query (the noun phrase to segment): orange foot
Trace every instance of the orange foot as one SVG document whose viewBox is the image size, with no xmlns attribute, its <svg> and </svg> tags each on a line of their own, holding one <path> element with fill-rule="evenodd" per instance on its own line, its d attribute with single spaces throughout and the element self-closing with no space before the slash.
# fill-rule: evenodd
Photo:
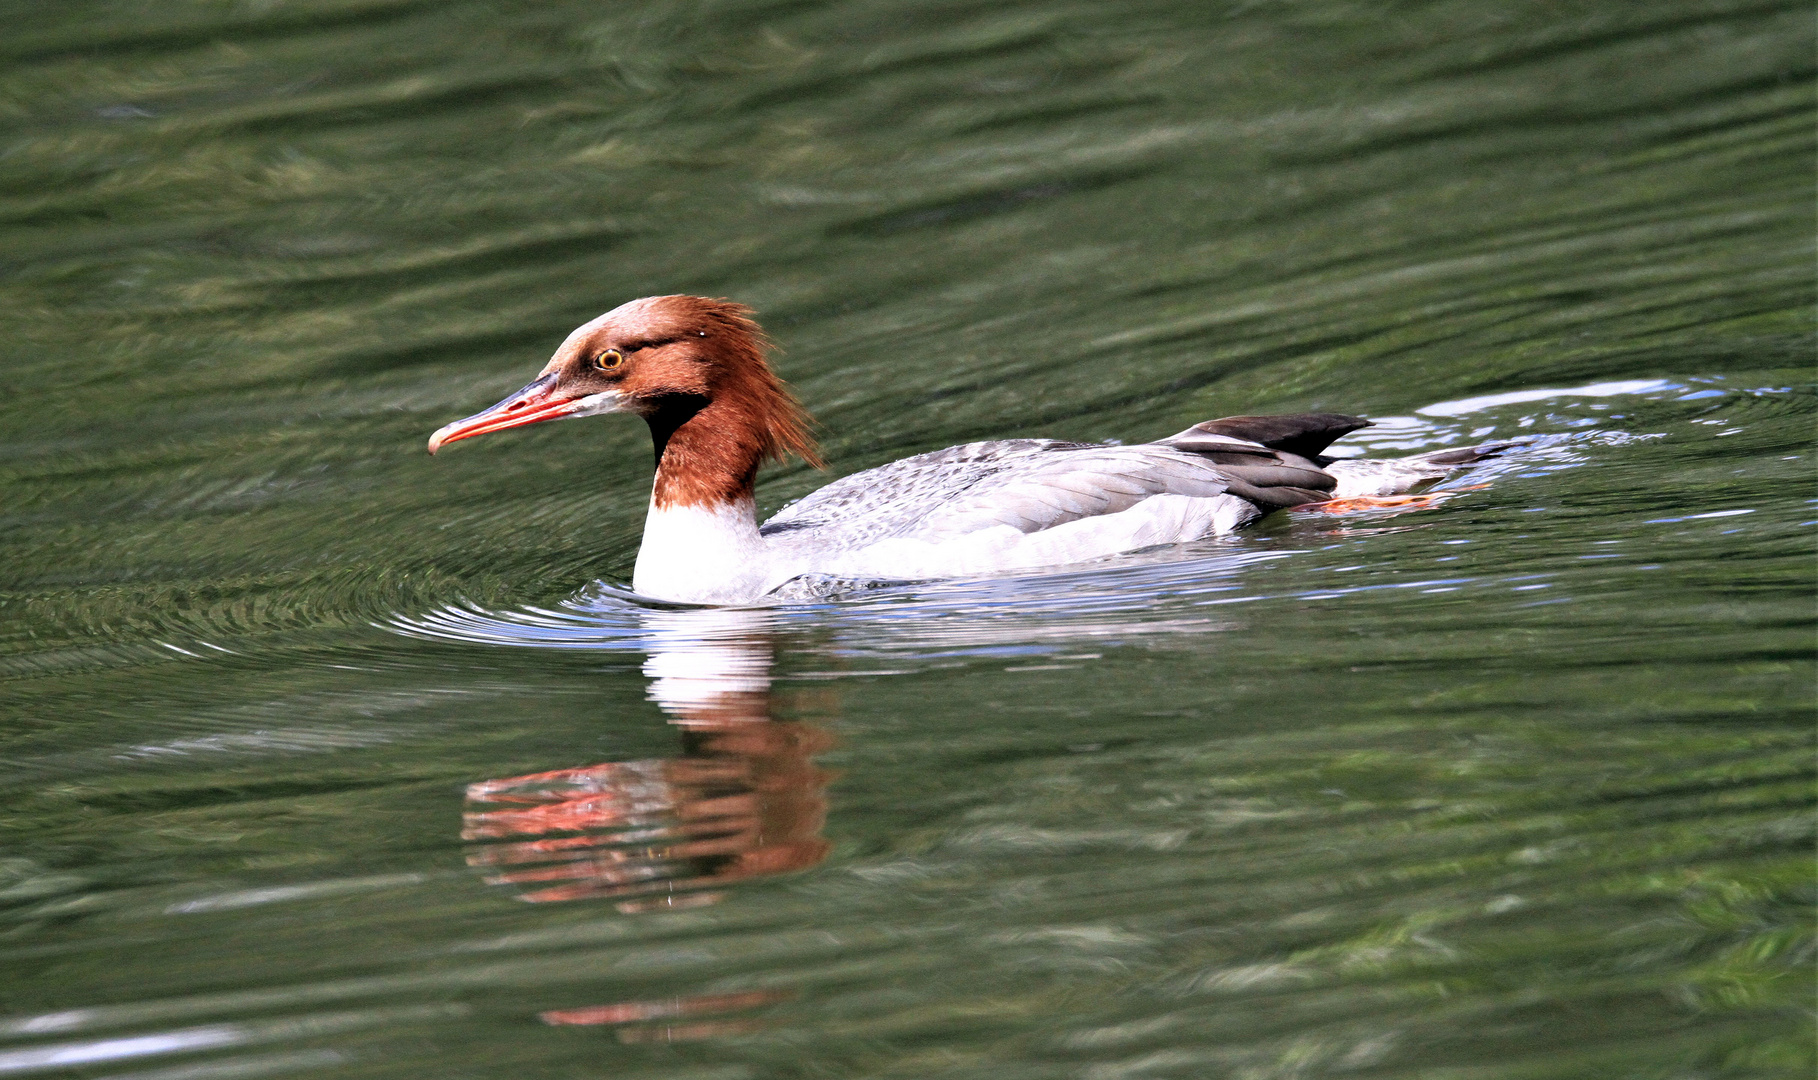
<svg viewBox="0 0 1818 1080">
<path fill-rule="evenodd" d="M 1328 500 L 1324 502 L 1305 504 L 1291 508 L 1296 512 L 1317 512 L 1335 514 L 1374 510 L 1414 510 L 1432 507 L 1466 491 L 1485 490 L 1489 485 L 1482 484 L 1466 487 L 1420 494 L 1406 494 L 1386 496 L 1361 496 Z"/>
<path fill-rule="evenodd" d="M 1452 492 L 1386 496 L 1376 497 L 1364 496 L 1329 500 L 1324 502 L 1305 504 L 1292 509 L 1298 512 L 1316 512 L 1334 514 L 1383 509 L 1409 510 L 1426 508 L 1437 504 L 1452 496 Z"/>
</svg>

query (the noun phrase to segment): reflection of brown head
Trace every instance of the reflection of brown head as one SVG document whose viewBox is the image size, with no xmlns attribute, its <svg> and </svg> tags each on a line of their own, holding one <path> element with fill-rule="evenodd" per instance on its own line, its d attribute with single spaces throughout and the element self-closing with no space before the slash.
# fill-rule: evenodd
<svg viewBox="0 0 1818 1080">
<path fill-rule="evenodd" d="M 822 861 L 831 846 L 820 835 L 826 812 L 825 788 L 832 775 L 812 765 L 811 757 L 833 743 L 827 732 L 797 722 L 720 718 L 684 721 L 684 755 L 676 758 L 604 764 L 483 782 L 469 787 L 462 839 L 485 843 L 469 849 L 469 865 L 502 868 L 487 879 L 493 883 L 535 886 L 521 897 L 532 902 L 619 897 L 622 911 L 710 903 L 718 896 L 702 891 L 747 878 L 806 869 Z"/>
<path fill-rule="evenodd" d="M 801 722 L 772 720 L 768 615 L 755 609 L 646 613 L 652 648 L 643 669 L 651 679 L 649 695 L 681 730 L 681 754 L 677 757 L 606 763 L 471 784 L 462 820 L 470 865 L 488 868 L 490 883 L 520 886 L 522 899 L 537 902 L 604 898 L 626 913 L 713 903 L 725 894 L 713 890 L 737 881 L 811 868 L 825 859 L 831 846 L 822 836 L 831 774 L 816 767 L 811 758 L 834 743 L 827 731 Z M 757 1029 L 758 1019 L 723 1017 L 788 1000 L 794 991 L 769 988 L 729 994 L 723 992 L 555 1009 L 538 1015 L 550 1025 L 608 1025 L 626 1042 L 708 1039 Z M 813 711 L 837 711 L 796 694 Z"/>
</svg>

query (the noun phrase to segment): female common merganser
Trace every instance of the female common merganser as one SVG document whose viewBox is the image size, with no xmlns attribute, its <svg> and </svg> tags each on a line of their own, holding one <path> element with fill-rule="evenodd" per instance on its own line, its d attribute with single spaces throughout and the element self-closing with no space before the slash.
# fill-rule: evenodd
<svg viewBox="0 0 1818 1080">
<path fill-rule="evenodd" d="M 842 478 L 788 506 L 760 526 L 754 512 L 754 479 L 760 464 L 792 453 L 821 468 L 804 411 L 765 361 L 766 339 L 747 307 L 724 300 L 672 294 L 629 302 L 573 330 L 536 379 L 489 409 L 438 429 L 427 444 L 431 453 L 458 439 L 555 419 L 625 412 L 645 418 L 657 455 L 654 488 L 632 582 L 636 592 L 661 600 L 715 605 L 826 594 L 869 580 L 915 580 L 1052 567 L 1228 533 L 1279 508 L 1399 493 L 1501 448 L 1479 447 L 1384 461 L 1335 460 L 1320 455 L 1330 443 L 1370 422 L 1340 414 L 1230 417 L 1203 422 L 1169 438 L 1137 445 L 1086 444 L 1037 438 L 978 442 L 918 455 Z"/>
</svg>

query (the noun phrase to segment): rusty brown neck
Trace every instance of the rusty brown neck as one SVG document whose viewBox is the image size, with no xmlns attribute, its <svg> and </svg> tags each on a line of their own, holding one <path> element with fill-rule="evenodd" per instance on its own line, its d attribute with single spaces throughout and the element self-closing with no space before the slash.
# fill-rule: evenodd
<svg viewBox="0 0 1818 1080">
<path fill-rule="evenodd" d="M 687 396 L 668 398 L 646 417 L 655 447 L 656 470 L 652 501 L 657 507 L 716 506 L 751 499 L 764 445 L 761 424 L 751 411 L 730 400 Z"/>
</svg>

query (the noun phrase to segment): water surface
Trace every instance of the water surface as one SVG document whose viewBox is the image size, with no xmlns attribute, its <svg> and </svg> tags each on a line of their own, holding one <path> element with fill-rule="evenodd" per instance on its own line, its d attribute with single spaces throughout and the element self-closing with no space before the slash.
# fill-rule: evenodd
<svg viewBox="0 0 1818 1080">
<path fill-rule="evenodd" d="M 1286 4 L 520 3 L 292 0 L 266 3 L 8 5 L 0 91 L 0 889 L 0 1074 L 201 1080 L 231 1077 L 1805 1077 L 1812 1060 L 1813 25 L 1803 4 Z M 649 482 L 647 435 L 622 417 L 542 426 L 424 455 L 427 432 L 523 383 L 571 327 L 628 298 L 667 291 L 729 296 L 758 308 L 840 474 L 981 436 L 1153 439 L 1218 414 L 1318 409 L 1370 415 L 1346 450 L 1390 453 L 1515 438 L 1519 449 L 1400 513 L 1282 515 L 1238 537 L 1034 577 L 919 584 L 754 611 L 675 610 L 626 593 Z M 758 499 L 769 512 L 826 480 L 798 464 L 766 473 Z"/>
</svg>

